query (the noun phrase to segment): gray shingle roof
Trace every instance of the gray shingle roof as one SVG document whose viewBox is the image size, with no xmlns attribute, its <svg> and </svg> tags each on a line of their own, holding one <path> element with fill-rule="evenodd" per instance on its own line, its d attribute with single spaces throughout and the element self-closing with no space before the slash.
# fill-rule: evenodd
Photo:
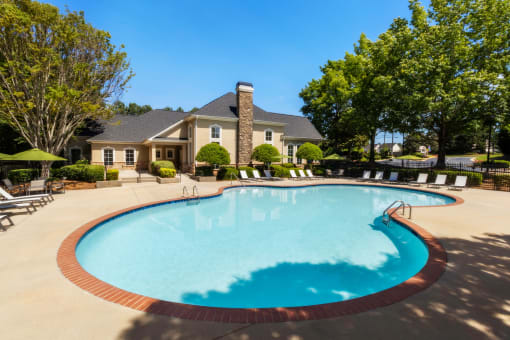
<svg viewBox="0 0 510 340">
<path fill-rule="evenodd" d="M 101 122 L 104 130 L 99 134 L 87 140 L 91 141 L 110 141 L 141 142 L 155 135 L 189 115 L 189 113 L 183 112 L 177 112 L 162 110 L 153 110 L 139 116 L 131 115 L 117 115 L 109 120 Z"/>
<path fill-rule="evenodd" d="M 99 134 L 87 140 L 91 141 L 108 141 L 141 142 L 157 134 L 172 125 L 190 115 L 190 112 L 178 112 L 162 110 L 154 110 L 138 116 L 124 115 L 117 115 L 107 121 L 102 121 L 103 131 Z M 293 137 L 315 139 L 320 139 L 321 136 L 309 120 L 304 117 L 268 112 L 255 105 L 254 106 L 254 120 L 276 122 L 287 124 L 284 126 L 285 135 Z M 237 103 L 236 94 L 229 92 L 224 95 L 212 101 L 193 113 L 195 115 L 232 118 L 237 118 Z"/>
</svg>

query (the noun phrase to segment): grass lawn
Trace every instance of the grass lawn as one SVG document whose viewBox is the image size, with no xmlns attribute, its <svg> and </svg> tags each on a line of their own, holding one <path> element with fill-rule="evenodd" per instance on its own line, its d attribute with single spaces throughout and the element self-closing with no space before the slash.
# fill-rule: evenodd
<svg viewBox="0 0 510 340">
<path fill-rule="evenodd" d="M 413 155 L 405 155 L 403 156 L 397 157 L 394 159 L 407 160 L 423 160 L 427 158 L 424 158 Z"/>
<path fill-rule="evenodd" d="M 487 154 L 486 153 L 480 154 L 482 153 L 468 153 L 466 154 L 449 154 L 445 156 L 450 157 L 465 157 L 476 158 L 476 160 L 485 161 L 486 159 Z M 491 159 L 496 158 L 502 157 L 503 156 L 502 153 L 491 153 Z"/>
</svg>

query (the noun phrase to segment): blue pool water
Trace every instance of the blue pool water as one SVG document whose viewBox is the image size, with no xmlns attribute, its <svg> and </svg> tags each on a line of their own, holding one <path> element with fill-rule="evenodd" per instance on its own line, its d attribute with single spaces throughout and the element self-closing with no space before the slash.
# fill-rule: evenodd
<svg viewBox="0 0 510 340">
<path fill-rule="evenodd" d="M 129 213 L 105 222 L 84 236 L 76 248 L 77 258 L 83 268 L 101 280 L 128 291 L 168 301 L 215 307 L 251 308 L 304 306 L 340 301 L 368 295 L 394 286 L 415 275 L 427 263 L 428 251 L 424 243 L 408 229 L 393 222 L 389 228 L 382 223 L 381 214 L 388 205 L 398 199 L 417 205 L 440 205 L 454 202 L 448 197 L 415 191 L 391 188 L 332 185 L 300 188 L 237 188 L 226 190 L 223 195 L 195 202 L 182 202 L 161 205 Z"/>
</svg>

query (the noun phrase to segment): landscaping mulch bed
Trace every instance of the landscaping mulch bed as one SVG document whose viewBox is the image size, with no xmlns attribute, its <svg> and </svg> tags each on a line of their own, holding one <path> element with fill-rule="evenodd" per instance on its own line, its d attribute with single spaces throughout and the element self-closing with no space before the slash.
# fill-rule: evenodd
<svg viewBox="0 0 510 340">
<path fill-rule="evenodd" d="M 72 190 L 91 189 L 95 189 L 97 184 L 93 183 L 79 181 L 67 180 L 62 181 L 65 183 L 65 189 L 68 190 Z"/>
</svg>

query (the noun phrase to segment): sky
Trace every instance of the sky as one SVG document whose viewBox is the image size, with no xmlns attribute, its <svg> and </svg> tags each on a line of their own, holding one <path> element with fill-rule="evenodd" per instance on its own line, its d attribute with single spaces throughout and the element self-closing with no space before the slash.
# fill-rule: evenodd
<svg viewBox="0 0 510 340">
<path fill-rule="evenodd" d="M 118 46 L 124 45 L 135 76 L 129 83 L 129 87 L 120 99 L 125 102 L 135 102 L 141 105 L 148 104 L 155 108 L 182 106 L 186 111 L 195 106 L 200 107 L 230 91 L 234 92 L 236 81 L 248 81 L 254 84 L 254 103 L 267 111 L 299 115 L 303 103 L 298 94 L 312 79 L 321 77 L 320 67 L 328 61 L 342 58 L 346 52 L 351 52 L 361 33 L 365 33 L 372 40 L 385 31 L 396 17 L 410 18 L 407 0 L 327 0 L 236 1 L 218 0 L 212 1 L 100 0 L 45 0 L 63 10 L 67 7 L 72 11 L 84 11 L 86 20 L 95 27 L 111 33 L 113 43 Z M 376 141 L 382 141 L 382 133 Z"/>
</svg>

